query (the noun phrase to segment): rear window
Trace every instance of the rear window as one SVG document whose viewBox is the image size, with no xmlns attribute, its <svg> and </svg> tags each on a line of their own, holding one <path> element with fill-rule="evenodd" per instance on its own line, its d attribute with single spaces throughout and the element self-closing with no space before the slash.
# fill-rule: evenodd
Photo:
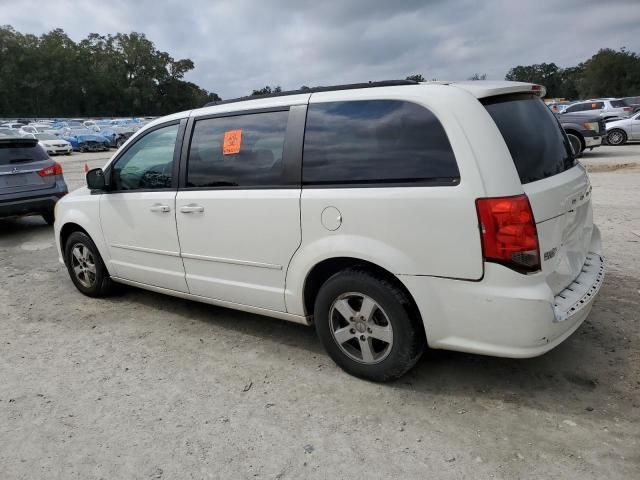
<svg viewBox="0 0 640 480">
<path fill-rule="evenodd" d="M 614 100 L 610 101 L 610 103 L 613 108 L 619 108 L 627 106 L 625 101 L 623 100 Z"/>
<path fill-rule="evenodd" d="M 0 141 L 0 166 L 3 166 L 13 164 L 33 162 L 47 159 L 48 157 L 45 151 L 36 143 L 31 144 L 23 142 Z"/>
<path fill-rule="evenodd" d="M 483 99 L 482 102 L 499 129 L 507 145 L 522 183 L 529 183 L 549 177 L 565 171 L 573 167 L 575 162 L 570 145 L 555 116 L 538 97 L 529 95 L 509 95 Z"/>
<path fill-rule="evenodd" d="M 422 183 L 433 185 L 456 185 L 460 176 L 454 153 L 443 127 L 431 111 L 414 103 L 392 100 L 369 100 L 365 101 L 347 101 L 313 104 L 308 108 L 303 155 L 303 184 L 308 185 L 359 185 Z"/>
</svg>

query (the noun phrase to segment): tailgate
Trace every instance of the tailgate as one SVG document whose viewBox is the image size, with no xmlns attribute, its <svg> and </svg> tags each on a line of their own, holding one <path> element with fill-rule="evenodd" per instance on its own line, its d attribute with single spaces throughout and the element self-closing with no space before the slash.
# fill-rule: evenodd
<svg viewBox="0 0 640 480">
<path fill-rule="evenodd" d="M 47 176 L 39 175 L 39 171 L 54 164 L 43 149 L 35 139 L 23 138 L 0 138 L 0 194 L 12 194 L 50 188 L 55 184 L 55 176 L 51 175 Z"/>
<path fill-rule="evenodd" d="M 572 283 L 580 273 L 588 253 L 594 228 L 591 201 L 591 186 L 584 168 L 580 164 L 564 172 L 539 181 L 522 185 L 528 197 L 534 214 L 539 240 L 542 271 L 547 274 L 547 282 L 555 295 Z"/>
</svg>

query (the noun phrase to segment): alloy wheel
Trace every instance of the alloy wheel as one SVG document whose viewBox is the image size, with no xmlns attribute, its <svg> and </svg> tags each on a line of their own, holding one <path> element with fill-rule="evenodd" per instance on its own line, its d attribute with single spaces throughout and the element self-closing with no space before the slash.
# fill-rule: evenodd
<svg viewBox="0 0 640 480">
<path fill-rule="evenodd" d="M 96 283 L 96 265 L 93 255 L 87 246 L 81 243 L 76 243 L 72 249 L 71 261 L 74 274 L 79 283 L 86 288 L 90 288 Z"/>
<path fill-rule="evenodd" d="M 379 363 L 387 357 L 391 351 L 393 344 L 393 330 L 392 325 L 387 315 L 378 303 L 369 296 L 356 292 L 349 292 L 341 295 L 332 303 L 329 313 L 330 329 L 334 340 L 341 350 L 352 359 L 360 363 L 369 364 Z"/>
</svg>

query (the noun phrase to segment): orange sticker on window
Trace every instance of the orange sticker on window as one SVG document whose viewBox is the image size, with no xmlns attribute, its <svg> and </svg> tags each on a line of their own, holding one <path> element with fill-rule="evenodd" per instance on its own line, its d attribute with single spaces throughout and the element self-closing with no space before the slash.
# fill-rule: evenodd
<svg viewBox="0 0 640 480">
<path fill-rule="evenodd" d="M 223 155 L 231 155 L 236 154 L 240 152 L 242 134 L 242 130 L 233 130 L 224 132 L 223 151 Z"/>
</svg>

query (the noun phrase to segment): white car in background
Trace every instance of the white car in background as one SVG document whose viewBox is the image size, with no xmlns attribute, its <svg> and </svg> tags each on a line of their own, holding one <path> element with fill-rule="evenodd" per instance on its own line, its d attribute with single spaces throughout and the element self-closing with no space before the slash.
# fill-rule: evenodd
<svg viewBox="0 0 640 480">
<path fill-rule="evenodd" d="M 606 123 L 606 129 L 607 133 L 606 138 L 608 144 L 613 145 L 621 145 L 630 140 L 635 141 L 640 141 L 640 113 L 636 113 L 635 115 L 626 119 L 616 120 Z"/>
<path fill-rule="evenodd" d="M 50 155 L 58 155 L 62 154 L 66 155 L 70 155 L 72 151 L 71 143 L 50 133 L 36 133 L 31 135 L 37 139 L 40 146 Z"/>
</svg>

